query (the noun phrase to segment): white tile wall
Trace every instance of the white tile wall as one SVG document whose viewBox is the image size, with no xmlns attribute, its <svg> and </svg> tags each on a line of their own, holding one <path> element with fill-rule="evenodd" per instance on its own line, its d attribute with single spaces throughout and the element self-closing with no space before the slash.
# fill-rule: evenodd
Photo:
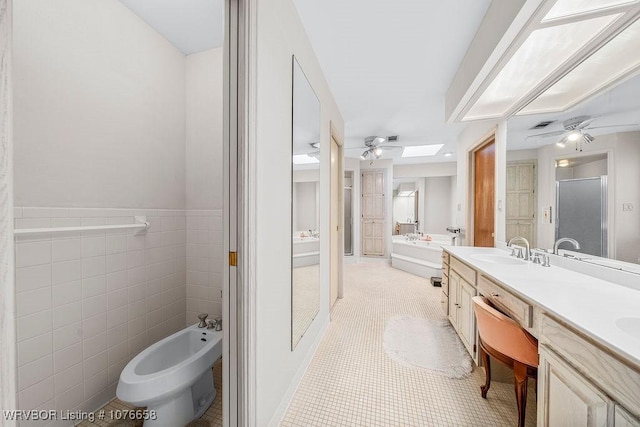
<svg viewBox="0 0 640 427">
<path fill-rule="evenodd" d="M 131 230 L 94 231 L 16 236 L 17 335 L 18 339 L 18 400 L 21 409 L 95 410 L 114 397 L 120 372 L 132 357 L 147 346 L 184 327 L 187 302 L 187 216 L 184 210 L 16 208 L 15 228 L 118 224 L 132 223 L 135 215 L 146 215 L 152 225 L 146 234 L 137 235 Z M 220 215 L 207 214 L 190 217 L 194 244 L 190 245 L 192 264 L 205 269 L 204 280 L 190 286 L 221 288 L 221 241 L 214 238 L 221 235 Z M 208 310 L 210 314 L 220 313 L 220 298 L 214 299 L 214 291 L 205 294 L 207 303 L 190 298 L 191 312 Z M 198 232 L 206 233 L 206 237 L 194 236 Z M 219 262 L 211 262 L 214 252 Z"/>
<path fill-rule="evenodd" d="M 191 324 L 197 321 L 197 314 L 202 313 L 208 313 L 210 318 L 222 315 L 222 268 L 223 264 L 222 257 L 222 212 L 218 210 L 190 210 L 186 212 L 187 232 L 186 258 L 187 266 L 187 324 Z"/>
</svg>

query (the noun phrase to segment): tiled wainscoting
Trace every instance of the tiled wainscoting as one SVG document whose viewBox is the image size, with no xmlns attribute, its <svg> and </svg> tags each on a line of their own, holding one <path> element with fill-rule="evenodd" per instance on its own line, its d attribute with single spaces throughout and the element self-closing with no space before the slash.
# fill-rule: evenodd
<svg viewBox="0 0 640 427">
<path fill-rule="evenodd" d="M 120 372 L 131 358 L 149 345 L 194 322 L 193 313 L 205 311 L 213 316 L 221 314 L 221 213 L 217 211 L 57 208 L 15 208 L 15 228 L 39 228 L 134 223 L 134 215 L 145 215 L 151 224 L 149 231 L 137 235 L 134 230 L 89 231 L 16 236 L 16 268 L 18 363 L 18 401 L 20 409 L 95 410 L 114 397 Z"/>
<path fill-rule="evenodd" d="M 222 253 L 222 212 L 218 210 L 187 210 L 187 245 L 186 249 L 187 269 L 186 294 L 187 298 L 186 311 L 188 324 L 197 322 L 197 314 L 202 313 L 208 313 L 210 318 L 222 315 L 222 270 L 223 266 Z"/>
</svg>

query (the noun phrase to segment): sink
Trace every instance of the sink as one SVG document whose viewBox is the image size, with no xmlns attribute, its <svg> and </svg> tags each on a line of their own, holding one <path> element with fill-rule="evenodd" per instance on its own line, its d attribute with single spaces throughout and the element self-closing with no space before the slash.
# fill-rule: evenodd
<svg viewBox="0 0 640 427">
<path fill-rule="evenodd" d="M 619 329 L 637 339 L 640 340 L 640 317 L 624 317 L 616 320 L 616 325 Z"/>
<path fill-rule="evenodd" d="M 496 264 L 511 265 L 521 265 L 526 264 L 526 261 L 513 257 L 507 255 L 491 254 L 474 254 L 470 257 L 479 261 Z"/>
</svg>

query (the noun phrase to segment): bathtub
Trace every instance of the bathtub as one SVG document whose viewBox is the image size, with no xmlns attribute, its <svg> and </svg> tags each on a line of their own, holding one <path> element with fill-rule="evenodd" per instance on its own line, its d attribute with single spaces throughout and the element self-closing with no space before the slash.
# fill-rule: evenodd
<svg viewBox="0 0 640 427">
<path fill-rule="evenodd" d="M 293 266 L 294 268 L 319 264 L 320 246 L 320 239 L 316 237 L 305 237 L 293 236 Z"/>
<path fill-rule="evenodd" d="M 442 277 L 442 246 L 451 244 L 451 238 L 447 235 L 436 235 L 430 234 L 432 237 L 432 241 L 407 241 L 404 236 L 393 236 L 392 241 L 392 248 L 391 261 L 393 267 L 410 273 L 419 276 L 427 278 L 434 277 Z"/>
</svg>

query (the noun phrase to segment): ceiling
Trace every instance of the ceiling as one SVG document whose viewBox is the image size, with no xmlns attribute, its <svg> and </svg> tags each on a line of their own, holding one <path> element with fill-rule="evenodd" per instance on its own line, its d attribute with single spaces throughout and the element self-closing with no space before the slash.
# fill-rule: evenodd
<svg viewBox="0 0 640 427">
<path fill-rule="evenodd" d="M 563 130 L 562 121 L 571 118 L 583 115 L 587 115 L 596 118 L 589 127 L 612 126 L 616 125 L 629 124 L 636 126 L 595 129 L 586 131 L 595 136 L 616 132 L 635 131 L 640 130 L 640 73 L 619 85 L 600 95 L 586 101 L 573 108 L 561 113 L 540 114 L 523 116 L 516 116 L 509 119 L 507 123 L 508 141 L 508 150 L 536 149 L 557 142 L 561 137 L 555 137 L 539 139 L 530 138 L 526 140 L 528 136 L 551 131 Z M 547 120 L 554 120 L 554 122 L 543 129 L 531 130 L 534 125 Z"/>
<path fill-rule="evenodd" d="M 119 0 L 129 9 L 168 40 L 185 55 L 204 51 L 222 46 L 224 38 L 224 0 Z"/>
<path fill-rule="evenodd" d="M 357 157 L 365 150 L 347 150 L 354 147 L 364 147 L 364 137 L 371 135 L 385 136 L 399 135 L 398 145 L 446 144 L 435 157 L 400 158 L 400 152 L 394 155 L 395 163 L 415 163 L 453 161 L 455 157 L 442 157 L 444 152 L 455 152 L 457 137 L 465 124 L 445 124 L 444 111 L 445 94 L 457 69 L 487 10 L 490 0 L 401 0 L 390 2 L 359 0 L 342 1 L 338 0 L 294 0 L 300 16 L 333 94 L 345 121 L 345 143 L 347 156 Z M 385 158 L 390 158 L 390 153 L 384 153 Z"/>
</svg>

